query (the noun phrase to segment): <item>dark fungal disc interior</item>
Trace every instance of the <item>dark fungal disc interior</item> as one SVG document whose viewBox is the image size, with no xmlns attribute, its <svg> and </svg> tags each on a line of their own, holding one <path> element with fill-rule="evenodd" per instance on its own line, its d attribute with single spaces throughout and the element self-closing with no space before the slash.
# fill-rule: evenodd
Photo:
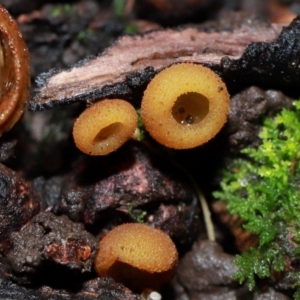
<svg viewBox="0 0 300 300">
<path fill-rule="evenodd" d="M 94 139 L 94 142 L 98 143 L 106 140 L 110 137 L 114 135 L 121 129 L 122 125 L 122 123 L 120 122 L 115 122 L 101 129 L 100 131 Z"/>
<path fill-rule="evenodd" d="M 172 114 L 175 120 L 180 124 L 185 125 L 189 125 L 196 124 L 202 121 L 207 115 L 209 111 L 209 101 L 206 97 L 199 93 L 193 92 L 189 92 L 179 96 L 176 101 L 172 109 Z"/>
</svg>

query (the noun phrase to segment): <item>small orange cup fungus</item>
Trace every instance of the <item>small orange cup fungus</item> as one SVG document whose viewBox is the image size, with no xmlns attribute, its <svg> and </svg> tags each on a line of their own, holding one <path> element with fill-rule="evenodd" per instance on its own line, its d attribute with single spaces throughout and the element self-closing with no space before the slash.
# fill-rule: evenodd
<svg viewBox="0 0 300 300">
<path fill-rule="evenodd" d="M 76 120 L 73 129 L 73 135 L 76 146 L 83 152 L 90 155 L 106 155 L 122 146 L 134 133 L 137 126 L 137 115 L 133 106 L 129 103 L 120 99 L 107 100 L 107 99 L 96 103 L 85 110 Z"/>
<path fill-rule="evenodd" d="M 10 130 L 22 116 L 24 112 L 28 99 L 30 82 L 29 56 L 27 47 L 17 24 L 12 17 L 4 7 L 0 5 L 0 137 L 5 132 Z"/>
<path fill-rule="evenodd" d="M 116 227 L 105 236 L 100 242 L 99 249 L 96 255 L 95 262 L 95 269 L 99 276 L 106 276 L 114 278 L 117 282 L 121 282 L 127 287 L 135 291 L 141 291 L 146 288 L 157 289 L 163 284 L 169 281 L 174 273 L 178 260 L 178 254 L 175 246 L 169 236 L 162 231 L 143 224 L 135 223 L 128 223 Z"/>
<path fill-rule="evenodd" d="M 141 105 L 141 115 L 146 129 L 155 140 L 168 147 L 178 149 L 189 149 L 200 145 L 208 141 L 216 135 L 226 122 L 229 111 L 229 95 L 226 87 L 221 78 L 208 68 L 200 65 L 189 63 L 183 63 L 174 65 L 162 71 L 154 77 L 145 90 Z"/>
</svg>

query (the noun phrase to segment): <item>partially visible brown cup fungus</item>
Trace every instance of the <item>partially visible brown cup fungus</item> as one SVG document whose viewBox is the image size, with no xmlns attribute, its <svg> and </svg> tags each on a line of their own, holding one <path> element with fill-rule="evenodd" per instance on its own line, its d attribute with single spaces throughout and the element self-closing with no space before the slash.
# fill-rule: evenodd
<svg viewBox="0 0 300 300">
<path fill-rule="evenodd" d="M 169 281 L 174 273 L 178 260 L 178 254 L 175 245 L 167 234 L 159 230 L 143 224 L 135 223 L 128 223 L 116 227 L 105 236 L 100 242 L 98 251 L 95 260 L 95 269 L 99 276 L 106 276 L 114 278 L 118 282 L 122 283 L 129 288 L 135 291 L 141 291 L 146 288 L 156 289 L 165 283 Z"/>
<path fill-rule="evenodd" d="M 137 127 L 137 115 L 133 106 L 129 103 L 120 99 L 114 99 L 110 100 L 106 99 L 94 104 L 85 110 L 76 120 L 73 129 L 73 135 L 76 146 L 83 152 L 90 155 L 106 155 L 116 150 L 128 140 L 132 137 Z"/>
<path fill-rule="evenodd" d="M 145 90 L 141 106 L 141 116 L 147 130 L 154 139 L 160 143 L 168 147 L 178 149 L 187 149 L 195 147 L 207 142 L 217 134 L 226 122 L 229 111 L 229 95 L 226 87 L 221 78 L 208 68 L 200 65 L 189 63 L 183 63 L 174 65 L 162 71 L 154 77 Z"/>
<path fill-rule="evenodd" d="M 29 61 L 28 54 L 28 50 L 16 23 L 6 10 L 0 5 L 0 136 L 6 131 L 10 130 L 23 114 L 27 102 L 30 83 Z"/>
</svg>

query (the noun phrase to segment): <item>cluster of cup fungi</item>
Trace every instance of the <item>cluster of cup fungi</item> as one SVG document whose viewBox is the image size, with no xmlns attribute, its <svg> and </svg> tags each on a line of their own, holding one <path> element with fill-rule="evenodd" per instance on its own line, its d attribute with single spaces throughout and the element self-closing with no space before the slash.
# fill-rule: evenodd
<svg viewBox="0 0 300 300">
<path fill-rule="evenodd" d="M 163 70 L 154 77 L 148 85 L 144 93 L 141 103 L 141 115 L 145 128 L 156 141 L 167 147 L 177 149 L 188 149 L 196 147 L 205 143 L 215 136 L 225 124 L 229 110 L 229 96 L 226 87 L 221 78 L 208 68 L 201 65 L 190 63 L 182 63 L 173 65 Z M 73 135 L 76 146 L 83 152 L 90 155 L 105 155 L 117 149 L 133 136 L 137 128 L 138 118 L 135 108 L 128 102 L 118 99 L 105 99 L 87 108 L 77 119 L 73 128 Z"/>
<path fill-rule="evenodd" d="M 208 68 L 197 64 L 187 63 L 173 65 L 163 70 L 155 76 L 146 89 L 141 104 L 141 115 L 145 128 L 156 141 L 167 147 L 178 149 L 189 149 L 200 145 L 208 141 L 216 135 L 225 123 L 229 110 L 229 95 L 225 85 L 219 77 Z M 107 234 L 99 243 L 99 249 L 95 259 L 95 269 L 99 276 L 109 276 L 131 288 L 136 291 L 141 291 L 146 288 L 157 289 L 171 278 L 175 270 L 178 260 L 178 254 L 175 246 L 169 236 L 161 231 L 145 225 L 132 223 L 120 225 Z M 6 10 L 0 5 L 0 95 L 1 99 L 0 108 L 0 135 L 11 128 L 22 116 L 27 102 L 30 79 L 28 53 L 26 46 L 15 22 Z M 83 152 L 90 155 L 106 155 L 116 150 L 132 137 L 137 129 L 138 119 L 136 109 L 127 101 L 120 99 L 104 99 L 87 108 L 74 123 L 73 136 L 77 147 Z"/>
<path fill-rule="evenodd" d="M 215 136 L 225 124 L 229 111 L 229 96 L 226 86 L 219 76 L 208 68 L 201 65 L 189 63 L 182 63 L 173 65 L 163 70 L 154 77 L 148 85 L 144 93 L 141 103 L 141 115 L 145 128 L 156 141 L 167 147 L 177 149 L 189 149 L 204 144 Z M 100 242 L 95 261 L 95 269 L 99 276 L 109 276 L 135 291 L 141 291 L 146 288 L 157 289 L 163 284 L 169 281 L 174 273 L 178 260 L 178 254 L 175 246 L 169 236 L 161 231 L 142 224 L 124 224 L 115 228 L 104 237 Z M 134 136 L 137 129 L 138 119 L 136 110 L 129 102 L 119 99 L 105 99 L 94 104 L 84 111 L 75 122 L 73 129 L 73 136 L 77 147 L 83 152 L 90 155 L 106 155 L 122 146 L 127 140 Z"/>
</svg>

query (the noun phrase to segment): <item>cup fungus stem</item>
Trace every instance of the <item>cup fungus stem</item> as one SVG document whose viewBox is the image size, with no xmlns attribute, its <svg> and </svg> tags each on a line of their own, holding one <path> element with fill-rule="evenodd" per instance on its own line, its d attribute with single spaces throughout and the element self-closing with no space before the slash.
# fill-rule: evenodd
<svg viewBox="0 0 300 300">
<path fill-rule="evenodd" d="M 199 200 L 203 213 L 204 220 L 206 228 L 208 239 L 211 241 L 215 241 L 215 235 L 213 223 L 211 217 L 211 213 L 205 197 L 204 196 L 201 190 L 192 177 L 190 179 L 193 183 L 194 189 L 196 190 L 197 196 Z"/>
</svg>

